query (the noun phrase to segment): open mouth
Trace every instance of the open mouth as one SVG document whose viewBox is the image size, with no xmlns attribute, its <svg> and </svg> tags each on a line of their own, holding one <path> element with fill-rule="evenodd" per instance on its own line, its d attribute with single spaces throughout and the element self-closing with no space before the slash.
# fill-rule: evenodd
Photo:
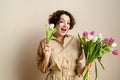
<svg viewBox="0 0 120 80">
<path fill-rule="evenodd" d="M 67 29 L 61 28 L 61 32 L 64 33 L 68 30 Z"/>
</svg>

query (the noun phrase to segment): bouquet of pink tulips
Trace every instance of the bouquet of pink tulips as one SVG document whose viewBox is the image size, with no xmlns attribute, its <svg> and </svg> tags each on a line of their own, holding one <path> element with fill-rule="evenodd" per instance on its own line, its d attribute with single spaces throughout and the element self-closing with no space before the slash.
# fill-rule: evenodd
<svg viewBox="0 0 120 80">
<path fill-rule="evenodd" d="M 82 44 L 83 50 L 85 54 L 85 57 L 86 63 L 91 63 L 95 62 L 95 73 L 96 77 L 95 75 L 95 80 L 97 79 L 98 73 L 97 69 L 97 65 L 95 61 L 95 60 L 99 60 L 98 61 L 103 69 L 104 69 L 104 67 L 101 61 L 102 58 L 104 54 L 111 52 L 113 53 L 111 54 L 118 55 L 118 50 L 114 50 L 113 48 L 117 46 L 117 45 L 114 40 L 113 38 L 104 38 L 104 40 L 102 34 L 98 33 L 100 34 L 95 35 L 93 30 L 92 32 L 88 33 L 89 32 L 84 32 L 82 36 L 82 37 L 78 34 L 79 39 Z M 87 66 L 82 74 L 82 76 L 83 80 L 90 80 L 90 74 L 89 69 Z"/>
</svg>

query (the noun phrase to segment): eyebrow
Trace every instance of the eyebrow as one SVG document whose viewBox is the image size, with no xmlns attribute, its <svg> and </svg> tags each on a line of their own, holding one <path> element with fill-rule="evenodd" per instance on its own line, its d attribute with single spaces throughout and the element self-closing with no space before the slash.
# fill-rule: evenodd
<svg viewBox="0 0 120 80">
<path fill-rule="evenodd" d="M 64 20 L 64 18 L 60 18 L 60 20 Z M 69 20 L 68 20 L 69 22 L 71 21 Z"/>
<path fill-rule="evenodd" d="M 64 20 L 64 18 L 60 18 L 61 21 L 61 19 Z"/>
</svg>

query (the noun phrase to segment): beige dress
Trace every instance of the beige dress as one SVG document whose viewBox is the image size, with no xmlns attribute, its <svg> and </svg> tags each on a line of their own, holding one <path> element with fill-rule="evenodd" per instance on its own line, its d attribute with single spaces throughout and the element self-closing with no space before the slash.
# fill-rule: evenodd
<svg viewBox="0 0 120 80">
<path fill-rule="evenodd" d="M 82 58 L 82 52 L 79 40 L 75 37 L 70 35 L 66 35 L 64 39 L 64 43 L 62 45 L 54 36 L 53 38 L 50 42 L 51 48 L 52 46 L 52 51 L 51 56 L 49 61 L 49 65 L 46 67 L 45 68 L 43 64 L 42 63 L 42 62 L 44 58 L 44 54 L 42 50 L 44 50 L 41 48 L 43 48 L 45 43 L 45 39 L 40 41 L 40 42 L 37 54 L 37 66 L 40 71 L 44 73 L 48 72 L 48 74 L 46 78 L 46 80 L 78 80 L 78 78 L 77 74 L 75 70 L 76 70 L 76 66 L 79 65 L 79 67 L 81 67 L 81 63 L 79 62 Z"/>
</svg>

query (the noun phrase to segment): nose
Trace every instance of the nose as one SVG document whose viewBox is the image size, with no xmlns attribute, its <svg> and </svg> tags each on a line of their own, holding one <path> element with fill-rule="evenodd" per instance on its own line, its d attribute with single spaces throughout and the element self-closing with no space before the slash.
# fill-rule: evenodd
<svg viewBox="0 0 120 80">
<path fill-rule="evenodd" d="M 64 24 L 64 27 L 67 27 L 68 25 L 66 21 Z"/>
</svg>

